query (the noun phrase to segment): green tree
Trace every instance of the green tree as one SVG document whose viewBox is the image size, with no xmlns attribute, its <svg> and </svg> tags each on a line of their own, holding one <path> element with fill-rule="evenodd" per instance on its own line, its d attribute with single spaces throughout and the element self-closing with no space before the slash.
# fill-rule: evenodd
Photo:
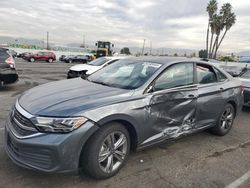
<svg viewBox="0 0 250 188">
<path fill-rule="evenodd" d="M 123 54 L 130 55 L 131 54 L 129 48 L 127 47 L 125 47 L 121 49 L 120 53 Z"/>
<path fill-rule="evenodd" d="M 178 54 L 176 53 L 173 54 L 175 55 L 173 56 L 178 57 Z"/>
</svg>

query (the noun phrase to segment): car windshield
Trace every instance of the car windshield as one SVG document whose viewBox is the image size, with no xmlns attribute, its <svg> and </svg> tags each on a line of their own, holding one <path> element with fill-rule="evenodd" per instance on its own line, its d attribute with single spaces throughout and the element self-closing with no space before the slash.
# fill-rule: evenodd
<svg viewBox="0 0 250 188">
<path fill-rule="evenodd" d="M 248 69 L 245 73 L 240 76 L 243 78 L 249 78 L 250 80 L 250 69 Z"/>
<path fill-rule="evenodd" d="M 92 82 L 113 87 L 115 87 L 123 89 L 135 89 L 141 86 L 160 68 L 162 64 L 150 62 L 146 62 L 130 60 L 119 60 L 118 62 L 104 68 L 89 76 L 87 79 L 88 80 Z"/>
<path fill-rule="evenodd" d="M 107 62 L 109 59 L 107 58 L 101 57 L 103 58 L 99 58 L 88 63 L 88 65 L 99 66 L 100 66 Z"/>
</svg>

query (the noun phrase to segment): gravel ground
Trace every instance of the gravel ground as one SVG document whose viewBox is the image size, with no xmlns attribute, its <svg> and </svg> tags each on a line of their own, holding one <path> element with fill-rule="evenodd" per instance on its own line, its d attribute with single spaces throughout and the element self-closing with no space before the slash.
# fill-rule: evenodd
<svg viewBox="0 0 250 188">
<path fill-rule="evenodd" d="M 178 140 L 172 143 L 159 145 L 137 153 L 132 153 L 123 169 L 115 176 L 107 180 L 97 181 L 84 176 L 73 175 L 69 174 L 43 174 L 18 167 L 9 159 L 4 150 L 3 144 L 4 126 L 5 120 L 16 97 L 26 90 L 35 86 L 45 83 L 62 79 L 66 79 L 66 75 L 68 68 L 72 65 L 63 63 L 29 63 L 21 60 L 17 60 L 17 68 L 20 78 L 19 82 L 12 85 L 0 88 L 0 171 L 0 188 L 15 187 L 76 187 L 128 187 L 130 188 L 145 187 L 207 187 L 211 188 L 216 187 L 225 187 L 239 178 L 250 170 L 250 109 L 245 109 L 240 113 L 235 121 L 232 131 L 226 137 L 218 137 L 205 132 L 198 133 Z M 239 187 L 250 187 L 250 178 Z"/>
</svg>

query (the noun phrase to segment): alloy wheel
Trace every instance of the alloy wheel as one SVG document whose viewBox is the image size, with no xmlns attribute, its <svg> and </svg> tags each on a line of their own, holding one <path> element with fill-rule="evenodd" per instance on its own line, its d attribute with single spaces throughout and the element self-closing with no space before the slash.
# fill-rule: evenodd
<svg viewBox="0 0 250 188">
<path fill-rule="evenodd" d="M 100 150 L 99 153 L 98 159 L 99 165 L 102 171 L 103 171 L 106 173 L 111 173 L 119 168 L 123 163 L 128 151 L 128 144 L 126 136 L 121 132 L 113 132 L 110 134 L 105 138 Z"/>
<path fill-rule="evenodd" d="M 220 125 L 222 129 L 226 130 L 230 129 L 233 123 L 234 115 L 234 110 L 231 106 L 227 106 L 222 114 L 220 122 Z"/>
</svg>

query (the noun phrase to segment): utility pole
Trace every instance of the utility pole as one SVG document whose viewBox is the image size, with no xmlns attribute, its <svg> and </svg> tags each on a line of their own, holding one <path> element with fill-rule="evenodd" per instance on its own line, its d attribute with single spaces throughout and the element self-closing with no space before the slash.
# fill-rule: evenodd
<svg viewBox="0 0 250 188">
<path fill-rule="evenodd" d="M 49 50 L 49 32 L 47 32 L 47 50 Z"/>
<path fill-rule="evenodd" d="M 142 52 L 142 57 L 144 53 L 145 43 L 146 39 L 144 39 L 143 43 Z"/>
<path fill-rule="evenodd" d="M 150 55 L 152 55 L 152 41 L 150 41 Z"/>
</svg>

